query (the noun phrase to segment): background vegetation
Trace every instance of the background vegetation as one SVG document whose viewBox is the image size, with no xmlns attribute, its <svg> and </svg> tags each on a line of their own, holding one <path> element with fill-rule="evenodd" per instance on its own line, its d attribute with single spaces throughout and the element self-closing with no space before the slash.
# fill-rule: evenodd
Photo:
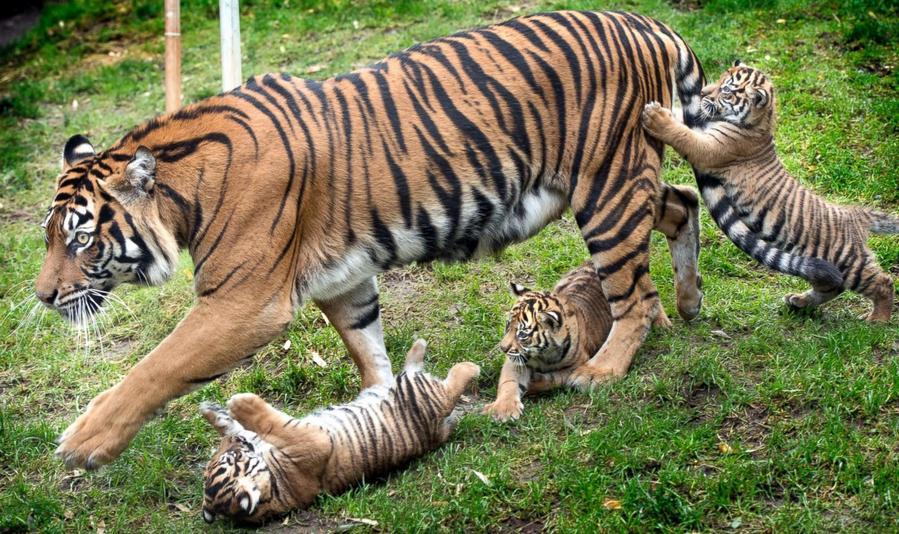
<svg viewBox="0 0 899 534">
<path fill-rule="evenodd" d="M 311 509 L 269 527 L 407 530 L 595 530 L 899 530 L 899 312 L 889 325 L 873 326 L 856 319 L 870 304 L 849 294 L 813 313 L 791 314 L 780 304 L 783 293 L 804 289 L 804 282 L 762 269 L 730 244 L 703 213 L 701 266 L 707 286 L 704 313 L 688 326 L 676 318 L 673 332 L 652 332 L 626 380 L 592 393 L 563 392 L 528 401 L 523 419 L 503 426 L 475 413 L 467 416 L 449 444 L 401 472 L 336 497 L 321 497 Z M 214 434 L 197 414 L 198 401 L 252 390 L 297 415 L 323 404 L 350 400 L 358 390 L 358 377 L 337 336 L 313 306 L 303 308 L 285 336 L 261 351 L 250 366 L 169 406 L 166 416 L 148 424 L 119 461 L 97 473 L 67 472 L 52 455 L 55 438 L 95 394 L 112 385 L 169 332 L 192 303 L 190 258 L 165 287 L 120 290 L 126 306 L 114 306 L 89 344 L 54 315 L 31 312 L 30 292 L 44 253 L 39 223 L 52 193 L 61 147 L 68 135 L 86 133 L 102 148 L 162 109 L 163 2 L 76 0 L 47 5 L 36 28 L 0 54 L 0 466 L 0 530 L 81 531 L 205 531 L 200 515 L 202 466 L 213 451 Z M 245 0 L 241 3 L 245 74 L 282 70 L 317 79 L 361 66 L 420 41 L 518 15 L 558 8 L 615 8 L 643 12 L 667 22 L 687 38 L 712 76 L 737 57 L 772 74 L 779 91 L 779 150 L 791 173 L 832 200 L 862 202 L 899 212 L 899 38 L 896 6 L 888 1 L 713 0 L 581 2 L 437 1 Z M 472 410 L 492 399 L 502 359 L 495 349 L 512 299 L 505 290 L 509 278 L 546 289 L 587 254 L 572 222 L 567 217 L 527 243 L 511 248 L 500 257 L 462 265 L 418 265 L 386 274 L 381 279 L 388 348 L 396 363 L 417 335 L 430 340 L 430 369 L 442 373 L 454 362 L 467 358 L 484 366 L 479 391 L 468 404 Z M 220 91 L 216 0 L 182 1 L 185 103 Z M 653 238 L 652 271 L 669 315 L 675 317 L 671 273 L 664 239 Z M 899 238 L 871 239 L 884 267 L 899 275 Z M 667 180 L 689 184 L 693 178 L 681 160 L 671 156 L 663 173 Z M 316 353 L 326 362 L 325 368 L 311 362 Z"/>
</svg>

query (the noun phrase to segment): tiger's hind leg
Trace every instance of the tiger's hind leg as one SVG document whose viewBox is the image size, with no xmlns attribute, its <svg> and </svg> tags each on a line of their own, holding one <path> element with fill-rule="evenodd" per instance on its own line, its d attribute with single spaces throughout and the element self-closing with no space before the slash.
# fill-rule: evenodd
<svg viewBox="0 0 899 534">
<path fill-rule="evenodd" d="M 656 199 L 656 217 L 654 229 L 666 235 L 671 256 L 676 288 L 678 313 L 687 322 L 699 315 L 703 298 L 702 287 L 702 279 L 699 273 L 698 262 L 700 248 L 699 235 L 699 201 L 697 191 L 687 186 L 672 185 L 662 182 L 659 194 Z"/>
<path fill-rule="evenodd" d="M 812 289 L 800 294 L 789 294 L 784 297 L 785 303 L 789 306 L 796 309 L 811 308 L 816 307 L 829 301 L 835 298 L 843 292 L 843 288 L 839 287 L 835 289 L 813 287 Z"/>
<path fill-rule="evenodd" d="M 893 278 L 881 268 L 873 254 L 868 251 L 865 265 L 853 290 L 872 300 L 874 309 L 864 317 L 867 321 L 876 322 L 888 322 L 891 316 L 895 292 Z"/>
<path fill-rule="evenodd" d="M 361 390 L 377 384 L 392 385 L 395 381 L 383 338 L 383 333 L 381 325 L 376 281 L 373 277 L 356 287 L 332 299 L 326 300 L 315 299 L 316 305 L 320 308 L 338 332 L 360 372 L 362 385 Z"/>
<path fill-rule="evenodd" d="M 572 197 L 572 208 L 601 280 L 603 289 L 611 308 L 613 323 L 609 336 L 598 352 L 570 376 L 569 383 L 581 389 L 626 375 L 636 353 L 661 309 L 658 293 L 649 276 L 649 241 L 655 218 L 654 209 L 657 196 L 661 151 L 648 150 L 641 136 L 632 135 L 630 139 L 625 139 L 614 159 L 607 176 L 601 171 L 594 180 L 581 180 Z"/>
</svg>

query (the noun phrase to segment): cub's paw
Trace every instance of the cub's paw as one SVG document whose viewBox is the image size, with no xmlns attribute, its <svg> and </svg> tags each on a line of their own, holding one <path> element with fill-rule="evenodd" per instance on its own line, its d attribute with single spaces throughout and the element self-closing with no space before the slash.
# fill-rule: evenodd
<svg viewBox="0 0 899 534">
<path fill-rule="evenodd" d="M 495 421 L 504 422 L 511 420 L 515 420 L 519 418 L 523 412 L 524 406 L 520 399 L 514 398 L 506 398 L 504 399 L 497 399 L 496 401 L 485 406 L 482 413 L 491 415 Z"/>
<path fill-rule="evenodd" d="M 247 429 L 254 431 L 258 431 L 261 420 L 268 415 L 270 406 L 261 398 L 257 395 L 250 393 L 242 393 L 232 396 L 227 403 L 228 410 L 233 418 Z"/>
<path fill-rule="evenodd" d="M 808 302 L 804 294 L 788 294 L 784 296 L 784 300 L 785 304 L 791 308 L 796 309 L 802 309 L 808 307 Z"/>
<path fill-rule="evenodd" d="M 642 114 L 642 122 L 645 129 L 655 136 L 657 136 L 665 130 L 667 126 L 671 124 L 674 120 L 670 110 L 662 106 L 657 102 L 650 102 L 644 106 Z"/>
<path fill-rule="evenodd" d="M 613 381 L 621 378 L 626 374 L 626 370 L 622 370 L 610 365 L 596 364 L 588 364 L 583 365 L 573 372 L 568 381 L 568 385 L 586 391 L 588 391 L 601 384 L 609 383 Z"/>
</svg>

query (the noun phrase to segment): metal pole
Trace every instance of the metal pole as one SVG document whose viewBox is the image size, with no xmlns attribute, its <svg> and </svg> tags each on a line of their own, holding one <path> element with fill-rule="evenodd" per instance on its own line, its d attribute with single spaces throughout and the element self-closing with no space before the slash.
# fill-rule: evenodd
<svg viewBox="0 0 899 534">
<path fill-rule="evenodd" d="M 239 0 L 220 0 L 221 59 L 222 63 L 222 83 L 223 91 L 228 91 L 242 84 L 239 9 Z"/>
<path fill-rule="evenodd" d="M 180 19 L 180 0 L 165 0 L 165 76 L 166 112 L 171 112 L 181 107 L 181 54 Z"/>
</svg>

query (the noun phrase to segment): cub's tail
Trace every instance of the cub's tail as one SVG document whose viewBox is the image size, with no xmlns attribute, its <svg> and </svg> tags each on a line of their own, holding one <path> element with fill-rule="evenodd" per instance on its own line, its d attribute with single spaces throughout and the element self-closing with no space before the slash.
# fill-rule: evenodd
<svg viewBox="0 0 899 534">
<path fill-rule="evenodd" d="M 843 275 L 833 263 L 816 258 L 795 255 L 777 248 L 763 239 L 744 223 L 728 195 L 720 178 L 704 173 L 694 167 L 694 172 L 703 200 L 716 223 L 734 244 L 756 260 L 773 269 L 788 274 L 801 277 L 818 286 L 833 288 L 843 286 Z M 675 70 L 675 85 L 677 96 L 682 108 L 684 124 L 691 128 L 701 127 L 707 120 L 701 112 L 701 90 L 705 80 L 701 65 L 693 52 L 680 36 L 675 34 L 679 52 L 679 56 Z"/>
<path fill-rule="evenodd" d="M 870 232 L 877 234 L 894 234 L 899 233 L 899 218 L 886 213 L 874 210 L 865 210 L 871 220 L 870 225 Z"/>
</svg>

